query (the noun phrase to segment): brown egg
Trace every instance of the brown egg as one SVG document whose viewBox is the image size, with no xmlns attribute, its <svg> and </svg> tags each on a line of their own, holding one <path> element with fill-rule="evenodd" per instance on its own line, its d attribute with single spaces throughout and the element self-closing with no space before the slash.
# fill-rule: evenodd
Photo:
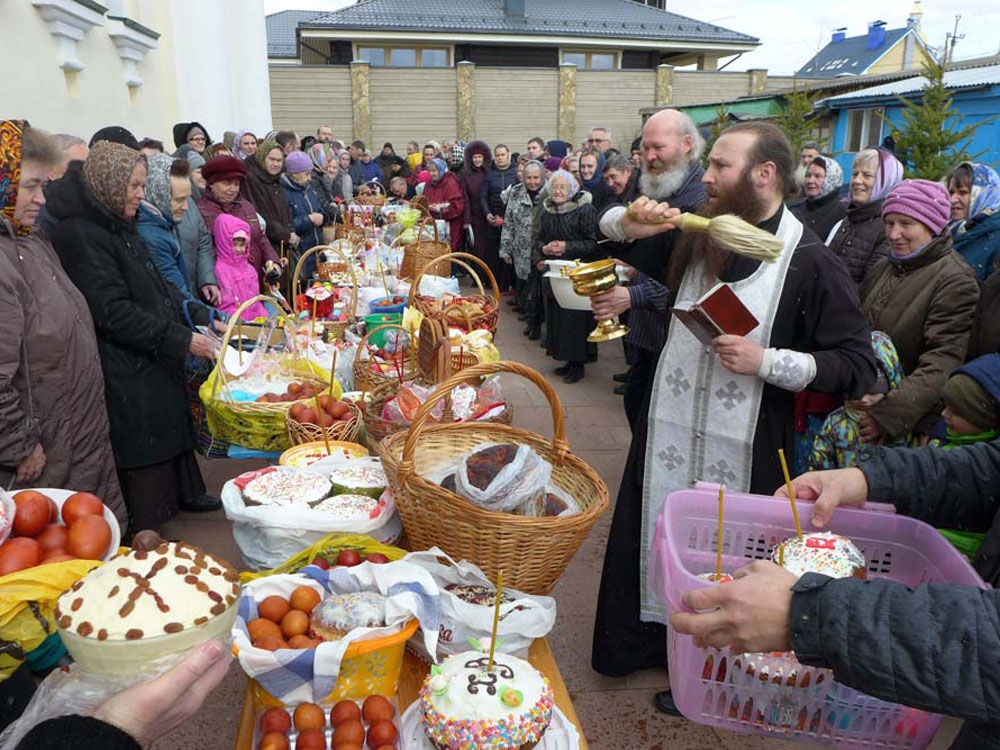
<svg viewBox="0 0 1000 750">
<path fill-rule="evenodd" d="M 311 638 L 308 635 L 302 634 L 293 636 L 288 639 L 288 644 L 290 648 L 298 650 L 314 648 L 318 646 L 321 642 L 319 640 Z"/>
<path fill-rule="evenodd" d="M 317 424 L 317 418 L 316 413 L 312 408 L 307 408 L 300 414 L 299 422 L 305 424 Z"/>
<path fill-rule="evenodd" d="M 272 636 L 276 638 L 281 638 L 281 631 L 279 626 L 270 620 L 263 618 L 257 618 L 246 624 L 251 641 L 255 641 L 265 636 Z"/>
<path fill-rule="evenodd" d="M 289 415 L 291 419 L 297 422 L 302 422 L 301 418 L 303 414 L 308 408 L 304 403 L 294 403 L 289 410 Z"/>
<path fill-rule="evenodd" d="M 68 528 L 58 524 L 50 524 L 39 534 L 35 538 L 44 554 L 54 550 L 65 551 L 68 540 Z"/>
<path fill-rule="evenodd" d="M 367 736 L 367 742 L 370 748 L 376 748 L 385 745 L 395 745 L 398 738 L 398 731 L 392 721 L 388 720 L 377 720 L 370 725 Z"/>
<path fill-rule="evenodd" d="M 323 708 L 313 703 L 301 703 L 295 710 L 293 714 L 293 724 L 297 730 L 302 731 L 313 729 L 318 730 L 324 729 L 326 725 L 326 719 L 325 712 Z"/>
<path fill-rule="evenodd" d="M 259 750 L 289 750 L 289 742 L 285 734 L 277 732 L 269 732 L 262 737 L 259 746 Z"/>
<path fill-rule="evenodd" d="M 258 612 L 259 616 L 267 619 L 277 624 L 281 622 L 282 618 L 288 613 L 290 606 L 287 600 L 282 597 L 276 595 L 267 597 L 258 604 Z"/>
<path fill-rule="evenodd" d="M 325 733 L 321 730 L 311 730 L 300 731 L 296 739 L 295 750 L 327 750 Z"/>
<path fill-rule="evenodd" d="M 283 639 L 273 636 L 264 636 L 252 642 L 252 645 L 263 650 L 274 651 L 288 648 L 288 644 Z"/>
<path fill-rule="evenodd" d="M 337 747 L 342 744 L 347 744 L 352 743 L 360 746 L 364 744 L 365 740 L 365 732 L 364 727 L 360 721 L 356 720 L 346 720 L 338 724 L 334 732 L 333 739 L 333 746 Z"/>
<path fill-rule="evenodd" d="M 326 408 L 331 416 L 337 419 L 350 412 L 349 408 L 345 403 L 338 401 L 334 401 Z"/>
<path fill-rule="evenodd" d="M 309 628 L 309 615 L 298 610 L 289 610 L 281 621 L 281 629 L 285 638 L 289 638 L 305 634 Z"/>
<path fill-rule="evenodd" d="M 348 720 L 360 721 L 361 717 L 361 711 L 357 704 L 351 700 L 341 700 L 332 707 L 330 718 L 330 723 L 335 727 Z"/>
<path fill-rule="evenodd" d="M 395 715 L 395 710 L 392 704 L 388 699 L 381 695 L 376 694 L 368 697 L 363 703 L 362 714 L 366 723 L 371 724 L 380 720 L 391 720 Z"/>
<path fill-rule="evenodd" d="M 75 520 L 84 515 L 91 515 L 102 516 L 104 507 L 101 499 L 91 493 L 77 492 L 68 497 L 62 506 L 61 515 L 64 523 L 68 526 L 72 526 Z"/>
<path fill-rule="evenodd" d="M 0 547 L 0 576 L 33 567 L 39 564 L 41 560 L 41 550 L 38 544 L 34 539 L 27 537 L 18 537 L 10 539 Z"/>
<path fill-rule="evenodd" d="M 294 609 L 310 615 L 314 608 L 321 600 L 320 594 L 308 586 L 298 586 L 292 593 L 290 600 L 290 605 Z"/>
<path fill-rule="evenodd" d="M 85 515 L 76 519 L 69 528 L 66 548 L 68 552 L 82 559 L 97 560 L 102 560 L 108 550 L 112 536 L 110 527 L 101 515 Z"/>
<path fill-rule="evenodd" d="M 12 523 L 14 536 L 34 537 L 42 532 L 48 526 L 51 513 L 48 497 L 36 491 L 22 491 L 15 494 L 13 498 L 15 505 L 15 513 Z"/>
</svg>

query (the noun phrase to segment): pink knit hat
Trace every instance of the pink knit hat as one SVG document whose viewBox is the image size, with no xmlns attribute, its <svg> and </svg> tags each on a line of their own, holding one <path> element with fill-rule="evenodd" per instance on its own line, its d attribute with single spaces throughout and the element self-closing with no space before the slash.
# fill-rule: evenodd
<svg viewBox="0 0 1000 750">
<path fill-rule="evenodd" d="M 908 216 L 924 224 L 935 236 L 941 233 L 948 223 L 950 216 L 950 203 L 948 191 L 939 183 L 921 179 L 903 180 L 894 187 L 885 198 L 881 213 L 883 220 L 889 213 L 896 213 Z"/>
</svg>

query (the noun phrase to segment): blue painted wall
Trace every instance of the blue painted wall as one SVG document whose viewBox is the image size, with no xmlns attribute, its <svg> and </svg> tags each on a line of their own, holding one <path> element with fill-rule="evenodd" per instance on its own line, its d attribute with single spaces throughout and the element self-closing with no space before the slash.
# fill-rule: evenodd
<svg viewBox="0 0 1000 750">
<path fill-rule="evenodd" d="M 843 152 L 846 141 L 849 110 L 884 107 L 886 118 L 899 128 L 903 123 L 902 114 L 903 108 L 894 97 L 845 102 L 836 108 L 837 116 L 833 131 L 832 149 L 844 171 L 845 183 L 849 182 L 854 153 Z M 1000 85 L 994 85 L 988 89 L 966 92 L 956 91 L 952 105 L 963 115 L 962 125 L 985 121 L 992 117 L 1000 115 Z M 968 147 L 969 153 L 985 152 L 977 159 L 997 168 L 1000 164 L 1000 116 L 995 121 L 980 128 Z M 879 142 L 890 132 L 887 124 L 883 122 L 883 130 L 879 138 Z"/>
</svg>

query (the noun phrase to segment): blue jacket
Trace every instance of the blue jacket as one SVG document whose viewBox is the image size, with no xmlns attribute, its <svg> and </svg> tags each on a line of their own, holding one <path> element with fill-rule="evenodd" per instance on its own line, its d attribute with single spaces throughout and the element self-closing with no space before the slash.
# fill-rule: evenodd
<svg viewBox="0 0 1000 750">
<path fill-rule="evenodd" d="M 1000 249 L 1000 212 L 987 217 L 960 233 L 953 235 L 953 247 L 972 268 L 981 283 L 994 271 L 994 262 Z"/>
<path fill-rule="evenodd" d="M 193 293 L 197 294 L 201 287 L 207 285 L 217 285 L 214 268 L 215 264 L 215 250 L 212 236 L 207 227 L 194 199 L 189 197 L 187 211 L 175 227 L 181 249 L 183 261 L 188 272 L 188 282 Z"/>
<path fill-rule="evenodd" d="M 366 163 L 359 161 L 359 172 L 362 177 L 364 182 L 370 182 L 374 180 L 382 182 L 384 178 L 383 174 L 377 163 L 374 161 L 370 161 Z"/>
<path fill-rule="evenodd" d="M 322 244 L 322 238 L 321 227 L 316 227 L 309 218 L 309 214 L 314 213 L 323 214 L 322 204 L 310 184 L 302 186 L 290 179 L 287 175 L 283 175 L 281 180 L 295 233 L 300 237 L 298 252 L 300 254 L 317 245 Z"/>
<path fill-rule="evenodd" d="M 512 163 L 505 169 L 501 170 L 494 165 L 487 171 L 486 178 L 483 184 L 482 205 L 484 215 L 491 213 L 496 216 L 503 217 L 506 209 L 501 194 L 505 189 L 517 183 L 517 173 L 516 164 Z"/>
</svg>

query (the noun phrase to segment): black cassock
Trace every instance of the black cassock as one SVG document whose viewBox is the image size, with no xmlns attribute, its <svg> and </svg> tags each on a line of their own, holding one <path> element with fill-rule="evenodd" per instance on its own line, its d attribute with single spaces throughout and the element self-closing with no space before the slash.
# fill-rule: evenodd
<svg viewBox="0 0 1000 750">
<path fill-rule="evenodd" d="M 772 329 L 769 347 L 813 353 L 818 371 L 809 388 L 848 399 L 861 397 L 875 381 L 876 367 L 867 321 L 861 310 L 856 287 L 840 259 L 833 255 L 807 227 L 790 263 Z M 642 528 L 642 503 L 644 468 L 652 378 L 651 374 L 624 470 L 605 555 L 594 629 L 592 660 L 594 670 L 609 676 L 623 676 L 642 668 L 667 666 L 665 625 L 639 621 L 640 575 L 639 557 Z M 794 393 L 765 383 L 753 446 L 753 463 L 750 492 L 771 495 L 783 481 L 777 452 L 780 447 L 792 459 L 795 444 Z M 734 254 L 720 275 L 721 281 L 732 282 L 748 278 L 760 262 Z M 781 218 L 781 212 L 758 226 L 776 233 Z"/>
</svg>

